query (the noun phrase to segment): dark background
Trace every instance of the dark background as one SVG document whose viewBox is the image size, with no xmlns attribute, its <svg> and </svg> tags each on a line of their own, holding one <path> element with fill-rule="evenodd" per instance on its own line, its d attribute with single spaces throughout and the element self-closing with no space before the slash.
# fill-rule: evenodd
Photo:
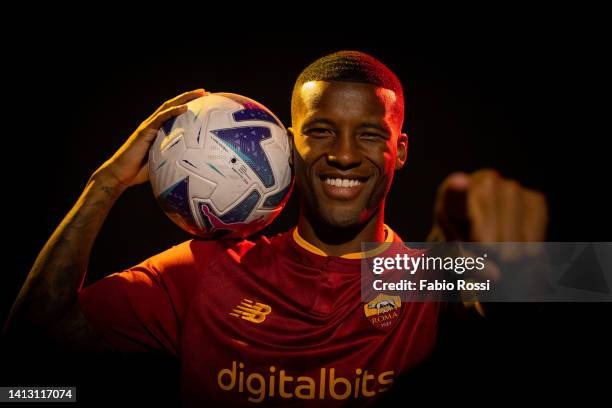
<svg viewBox="0 0 612 408">
<path fill-rule="evenodd" d="M 386 222 L 407 241 L 424 241 L 431 224 L 431 211 L 436 188 L 448 173 L 493 167 L 529 187 L 546 192 L 551 208 L 549 241 L 609 241 L 609 167 L 606 151 L 609 132 L 605 119 L 603 50 L 596 31 L 577 36 L 573 29 L 527 33 L 519 26 L 498 35 L 485 30 L 465 37 L 456 32 L 438 36 L 433 29 L 414 36 L 404 32 L 355 32 L 303 34 L 293 31 L 222 33 L 209 28 L 197 36 L 177 34 L 165 40 L 155 33 L 136 31 L 120 37 L 47 31 L 33 39 L 6 44 L 3 80 L 11 110 L 4 116 L 5 178 L 5 260 L 0 301 L 0 322 L 4 320 L 39 250 L 79 195 L 91 173 L 116 150 L 129 134 L 163 101 L 185 91 L 198 88 L 244 94 L 266 105 L 289 126 L 291 86 L 300 71 L 314 59 L 340 49 L 358 49 L 378 57 L 397 73 L 405 86 L 406 106 L 405 130 L 409 135 L 409 161 L 398 176 L 387 202 Z M 604 381 L 596 371 L 610 361 L 610 308 L 608 304 L 505 305 L 494 317 L 447 326 L 449 334 L 429 363 L 400 382 L 393 398 L 487 402 L 486 398 L 551 401 L 573 396 L 588 401 L 596 395 L 604 395 Z M 128 357 L 72 359 L 63 355 L 42 355 L 5 346 L 2 355 L 0 385 L 79 385 L 79 400 L 93 400 L 104 383 L 132 401 L 172 398 L 177 386 L 175 363 L 162 358 Z M 189 237 L 170 222 L 158 207 L 147 184 L 128 190 L 112 210 L 94 246 L 87 283 L 130 266 Z M 271 235 L 289 228 L 296 222 L 296 204 L 293 198 L 284 213 L 262 233 Z M 146 398 L 132 390 L 154 388 L 157 396 Z M 430 387 L 446 391 L 422 395 Z"/>
</svg>

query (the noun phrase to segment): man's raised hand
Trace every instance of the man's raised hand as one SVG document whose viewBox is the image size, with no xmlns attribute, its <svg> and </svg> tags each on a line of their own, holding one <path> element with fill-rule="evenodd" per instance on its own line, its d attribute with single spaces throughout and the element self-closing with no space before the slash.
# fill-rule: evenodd
<svg viewBox="0 0 612 408">
<path fill-rule="evenodd" d="M 122 189 L 148 181 L 148 166 L 147 161 L 149 149 L 156 137 L 158 130 L 165 121 L 187 111 L 187 102 L 205 95 L 206 91 L 202 89 L 197 89 L 177 96 L 165 102 L 149 117 L 139 125 L 133 133 L 115 153 L 112 157 L 96 170 L 93 177 L 104 179 L 106 183 L 110 183 Z"/>
</svg>

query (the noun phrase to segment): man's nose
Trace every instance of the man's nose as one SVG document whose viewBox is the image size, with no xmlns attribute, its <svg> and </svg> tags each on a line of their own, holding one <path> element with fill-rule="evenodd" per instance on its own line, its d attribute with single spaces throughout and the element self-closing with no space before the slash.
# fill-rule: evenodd
<svg viewBox="0 0 612 408">
<path fill-rule="evenodd" d="M 337 135 L 327 157 L 330 164 L 342 169 L 347 169 L 359 166 L 362 160 L 362 156 L 357 144 L 357 142 L 351 133 L 347 132 L 342 132 Z"/>
</svg>

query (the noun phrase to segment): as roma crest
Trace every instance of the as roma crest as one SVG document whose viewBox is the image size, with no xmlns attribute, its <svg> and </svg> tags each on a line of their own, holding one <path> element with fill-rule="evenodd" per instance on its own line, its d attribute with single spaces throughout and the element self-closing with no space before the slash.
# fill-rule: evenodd
<svg viewBox="0 0 612 408">
<path fill-rule="evenodd" d="M 400 315 L 401 304 L 401 300 L 399 296 L 391 296 L 384 294 L 378 294 L 376 298 L 364 305 L 364 312 L 367 319 L 376 327 L 380 329 L 386 329 L 392 326 L 396 322 Z"/>
</svg>

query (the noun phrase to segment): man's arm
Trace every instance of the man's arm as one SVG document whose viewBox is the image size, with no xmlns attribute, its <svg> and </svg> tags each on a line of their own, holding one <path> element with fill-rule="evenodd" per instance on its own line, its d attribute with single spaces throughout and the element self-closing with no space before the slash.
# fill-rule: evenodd
<svg viewBox="0 0 612 408">
<path fill-rule="evenodd" d="M 119 196 L 130 186 L 142 183 L 148 180 L 147 154 L 160 126 L 167 120 L 186 111 L 185 103 L 204 94 L 202 89 L 180 95 L 165 103 L 138 127 L 118 151 L 93 174 L 77 202 L 57 228 L 39 254 L 14 304 L 4 329 L 5 333 L 12 337 L 18 337 L 19 333 L 28 332 L 31 339 L 33 333 L 64 346 L 99 349 L 107 347 L 101 337 L 87 322 L 77 302 L 77 295 L 85 276 L 92 246 L 108 213 Z"/>
</svg>

